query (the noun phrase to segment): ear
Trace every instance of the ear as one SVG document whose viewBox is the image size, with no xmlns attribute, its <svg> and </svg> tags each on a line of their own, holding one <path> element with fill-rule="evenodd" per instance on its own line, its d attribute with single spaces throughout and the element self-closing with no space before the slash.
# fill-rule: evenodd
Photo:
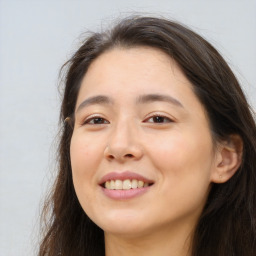
<svg viewBox="0 0 256 256">
<path fill-rule="evenodd" d="M 211 181 L 215 183 L 224 183 L 230 179 L 236 172 L 240 166 L 242 161 L 243 147 L 243 142 L 240 136 L 235 134 L 236 135 L 230 135 L 228 139 L 228 140 L 223 141 L 218 143 L 217 149 L 216 152 L 216 158 L 214 164 L 214 169 L 211 176 Z"/>
</svg>

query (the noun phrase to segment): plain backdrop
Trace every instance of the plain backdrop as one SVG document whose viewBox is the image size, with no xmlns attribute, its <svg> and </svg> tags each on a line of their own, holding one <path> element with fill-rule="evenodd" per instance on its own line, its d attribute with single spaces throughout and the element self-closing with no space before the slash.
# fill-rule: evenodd
<svg viewBox="0 0 256 256">
<path fill-rule="evenodd" d="M 58 126 L 58 116 L 60 99 L 58 91 L 58 73 L 61 66 L 78 46 L 81 33 L 90 30 L 99 30 L 109 24 L 115 19 L 136 13 L 155 14 L 176 20 L 188 25 L 207 39 L 221 52 L 239 79 L 252 105 L 256 108 L 256 0 L 148 0 L 136 1 L 108 0 L 104 1 L 72 0 L 0 0 L 0 256 L 23 256 L 36 255 L 38 239 L 39 214 L 45 193 L 54 176 L 55 164 L 55 142 Z"/>
</svg>

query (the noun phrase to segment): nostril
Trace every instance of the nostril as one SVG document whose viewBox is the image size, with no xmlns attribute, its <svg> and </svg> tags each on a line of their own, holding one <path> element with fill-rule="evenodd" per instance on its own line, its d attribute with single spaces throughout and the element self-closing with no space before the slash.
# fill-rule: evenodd
<svg viewBox="0 0 256 256">
<path fill-rule="evenodd" d="M 131 154 L 126 154 L 125 157 L 132 158 L 134 156 Z"/>
</svg>

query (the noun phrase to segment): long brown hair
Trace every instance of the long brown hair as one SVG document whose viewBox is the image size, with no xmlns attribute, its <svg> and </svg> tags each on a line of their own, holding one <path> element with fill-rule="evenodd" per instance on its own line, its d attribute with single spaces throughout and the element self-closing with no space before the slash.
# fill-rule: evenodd
<svg viewBox="0 0 256 256">
<path fill-rule="evenodd" d="M 100 33 L 95 33 L 89 36 L 66 64 L 65 85 L 60 117 L 62 125 L 59 147 L 59 167 L 57 179 L 43 210 L 43 216 L 46 221 L 39 254 L 41 256 L 71 255 L 78 256 L 82 255 L 99 256 L 104 255 L 104 232 L 91 221 L 81 207 L 76 196 L 72 180 L 70 157 L 70 142 L 72 135 L 72 118 L 81 82 L 91 63 L 100 55 L 111 48 L 118 47 L 126 48 L 138 46 L 148 46 L 157 48 L 166 53 L 177 62 L 187 78 L 192 84 L 195 93 L 207 112 L 213 138 L 215 142 L 221 139 L 228 139 L 230 135 L 237 134 L 243 139 L 243 157 L 241 166 L 234 176 L 224 184 L 213 184 L 208 199 L 197 224 L 192 243 L 192 256 L 252 256 L 256 254 L 256 132 L 255 121 L 249 106 L 238 82 L 228 65 L 216 50 L 203 38 L 184 26 L 166 19 L 149 17 L 140 17 L 136 16 L 123 19 L 111 29 Z M 71 117 L 71 123 L 64 122 L 66 117 Z"/>
</svg>

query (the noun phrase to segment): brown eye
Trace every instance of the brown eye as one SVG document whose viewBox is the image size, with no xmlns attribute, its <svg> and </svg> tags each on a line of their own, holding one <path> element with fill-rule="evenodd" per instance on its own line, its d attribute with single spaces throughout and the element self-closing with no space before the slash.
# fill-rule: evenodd
<svg viewBox="0 0 256 256">
<path fill-rule="evenodd" d="M 164 116 L 158 115 L 154 115 L 156 116 L 153 116 L 147 119 L 145 122 L 154 123 L 167 123 L 174 122 L 169 118 Z"/>
<path fill-rule="evenodd" d="M 83 123 L 86 124 L 94 125 L 101 124 L 109 124 L 109 122 L 105 119 L 101 117 L 93 117 L 88 119 Z"/>
<path fill-rule="evenodd" d="M 152 118 L 153 120 L 153 122 L 157 123 L 161 123 L 165 122 L 165 118 L 161 116 L 156 116 Z"/>
</svg>

